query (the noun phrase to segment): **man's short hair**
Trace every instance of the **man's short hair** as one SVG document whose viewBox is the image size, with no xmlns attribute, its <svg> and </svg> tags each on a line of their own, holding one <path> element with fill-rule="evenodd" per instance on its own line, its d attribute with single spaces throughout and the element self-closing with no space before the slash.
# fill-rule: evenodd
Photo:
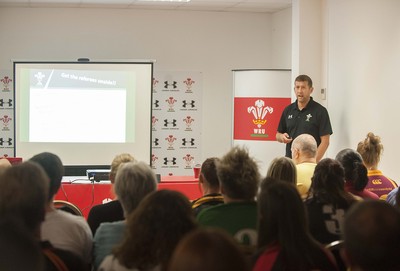
<svg viewBox="0 0 400 271">
<path fill-rule="evenodd" d="M 291 147 L 297 149 L 301 152 L 308 158 L 315 158 L 317 154 L 317 143 L 314 137 L 308 134 L 301 134 L 294 139 Z"/>
<path fill-rule="evenodd" d="M 221 188 L 226 196 L 232 199 L 249 200 L 253 200 L 255 197 L 260 179 L 260 176 L 257 163 L 250 157 L 248 152 L 246 149 L 235 146 L 217 163 L 217 174 L 220 181 Z"/>
<path fill-rule="evenodd" d="M 217 175 L 216 166 L 216 161 L 219 161 L 219 159 L 215 157 L 211 157 L 213 158 L 208 158 L 202 163 L 201 168 L 201 173 L 203 176 L 205 180 L 209 185 L 211 187 L 215 188 L 219 188 L 219 180 Z"/>
<path fill-rule="evenodd" d="M 48 200 L 52 200 L 53 196 L 57 193 L 61 185 L 62 178 L 64 174 L 64 167 L 62 162 L 60 158 L 55 154 L 48 152 L 42 152 L 32 157 L 29 161 L 33 161 L 41 166 L 47 175 L 50 181 Z"/>
<path fill-rule="evenodd" d="M 146 163 L 142 162 L 130 162 L 126 163 L 123 163 L 118 170 L 116 176 L 114 187 L 115 192 L 119 199 L 124 210 L 125 217 L 135 209 L 139 204 L 144 197 L 150 193 L 156 191 L 157 187 L 157 183 L 155 174 L 151 168 Z"/>
<path fill-rule="evenodd" d="M 311 78 L 307 75 L 300 75 L 296 77 L 295 82 L 307 82 L 307 83 L 310 88 L 313 87 L 313 83 Z"/>
<path fill-rule="evenodd" d="M 357 266 L 366 271 L 375 271 L 382 270 L 389 271 L 400 270 L 400 210 L 383 201 L 373 200 L 356 203 L 348 212 L 345 219 L 344 233 L 345 247 L 348 259 L 351 266 Z"/>
</svg>

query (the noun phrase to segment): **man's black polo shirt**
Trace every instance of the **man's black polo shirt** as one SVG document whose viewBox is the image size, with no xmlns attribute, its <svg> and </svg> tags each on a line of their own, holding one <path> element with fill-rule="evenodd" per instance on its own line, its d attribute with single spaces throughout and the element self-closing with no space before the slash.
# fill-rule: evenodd
<svg viewBox="0 0 400 271">
<path fill-rule="evenodd" d="M 314 101 L 312 97 L 310 97 L 310 100 L 305 108 L 300 111 L 297 104 L 297 100 L 285 108 L 281 116 L 277 131 L 280 133 L 288 133 L 290 137 L 294 139 L 299 135 L 304 133 L 312 135 L 315 139 L 318 146 L 321 142 L 320 137 L 326 135 L 332 134 L 332 129 L 329 116 L 327 109 L 320 104 Z M 291 158 L 291 143 L 286 144 L 286 156 Z"/>
</svg>

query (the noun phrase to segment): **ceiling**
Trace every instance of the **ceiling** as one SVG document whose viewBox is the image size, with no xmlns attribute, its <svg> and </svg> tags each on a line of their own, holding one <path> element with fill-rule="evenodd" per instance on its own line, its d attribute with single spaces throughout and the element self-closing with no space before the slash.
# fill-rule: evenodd
<svg viewBox="0 0 400 271">
<path fill-rule="evenodd" d="M 82 8 L 106 8 L 129 9 L 183 10 L 202 11 L 229 12 L 248 12 L 269 13 L 273 13 L 291 6 L 293 0 L 192 0 L 188 2 L 181 1 L 181 2 L 162 1 L 146 0 L 148 1 L 140 0 L 0 0 L 0 7 L 27 7 L 31 8 L 42 7 Z"/>
</svg>

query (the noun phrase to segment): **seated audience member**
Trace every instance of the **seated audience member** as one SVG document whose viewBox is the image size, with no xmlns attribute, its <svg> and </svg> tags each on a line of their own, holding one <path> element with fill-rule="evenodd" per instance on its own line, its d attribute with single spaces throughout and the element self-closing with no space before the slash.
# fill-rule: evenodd
<svg viewBox="0 0 400 271">
<path fill-rule="evenodd" d="M 329 158 L 325 158 L 318 163 L 315 169 L 309 193 L 306 199 L 305 204 L 307 210 L 310 230 L 313 237 L 322 244 L 328 244 L 334 241 L 341 239 L 341 235 L 343 231 L 344 216 L 350 206 L 356 202 L 356 200 L 353 195 L 345 191 L 344 186 L 344 171 L 339 162 Z"/>
<path fill-rule="evenodd" d="M 296 185 L 297 174 L 295 165 L 291 159 L 287 157 L 279 157 L 274 159 L 273 159 L 268 168 L 266 177 L 272 177 L 268 179 L 271 180 L 275 180 L 288 182 L 294 185 Z"/>
<path fill-rule="evenodd" d="M 217 164 L 217 174 L 220 181 L 221 190 L 224 200 L 224 204 L 217 205 L 203 210 L 197 217 L 199 224 L 204 226 L 221 228 L 225 230 L 247 249 L 251 250 L 256 244 L 257 236 L 257 206 L 255 200 L 256 193 L 258 188 L 260 177 L 257 164 L 249 155 L 248 151 L 239 147 L 233 147 Z"/>
<path fill-rule="evenodd" d="M 396 271 L 400 270 L 400 215 L 399 210 L 383 201 L 365 201 L 355 204 L 346 215 L 344 231 L 344 256 L 349 267 L 353 271 Z"/>
<path fill-rule="evenodd" d="M 93 206 L 89 212 L 87 221 L 89 225 L 93 235 L 94 236 L 97 229 L 101 223 L 106 222 L 111 222 L 124 220 L 123 210 L 120 201 L 117 199 L 115 199 L 106 203 Z M 111 164 L 111 168 L 109 176 L 112 186 L 114 185 L 115 181 L 115 177 L 118 169 L 121 164 L 124 163 L 135 161 L 134 157 L 127 153 L 123 153 L 116 156 L 113 160 Z"/>
<path fill-rule="evenodd" d="M 306 271 L 313 270 L 336 271 L 337 269 L 333 255 L 328 251 L 319 243 L 311 237 L 308 227 L 308 223 L 305 209 L 301 198 L 296 188 L 289 184 L 282 182 L 272 182 L 263 182 L 258 198 L 259 219 L 258 234 L 258 240 L 257 247 L 260 249 L 253 271 L 286 270 Z"/>
<path fill-rule="evenodd" d="M 364 164 L 361 155 L 357 152 L 351 149 L 347 148 L 347 149 L 342 150 L 337 154 L 335 159 L 343 166 L 345 174 L 345 190 L 363 199 L 380 199 L 376 194 L 365 189 L 365 188 L 368 183 L 367 169 Z"/>
<path fill-rule="evenodd" d="M 179 192 L 170 190 L 160 190 L 148 195 L 139 205 L 136 210 L 127 217 L 125 232 L 122 242 L 114 249 L 112 255 L 107 256 L 101 264 L 99 268 L 100 271 L 133 270 L 131 271 L 144 270 L 166 270 L 173 252 L 179 241 L 189 232 L 196 228 L 196 224 L 193 212 L 189 201 L 184 195 Z"/>
<path fill-rule="evenodd" d="M 220 192 L 220 187 L 219 182 L 216 171 L 216 167 L 215 162 L 218 161 L 218 158 L 208 158 L 202 163 L 199 179 L 199 185 L 202 192 L 203 196 L 197 199 L 192 202 L 192 207 L 194 211 L 196 216 L 200 213 L 200 211 L 211 206 L 217 205 L 223 203 L 223 198 Z"/>
<path fill-rule="evenodd" d="M 49 185 L 49 180 L 42 168 L 38 164 L 30 162 L 26 162 L 7 168 L 0 177 L 0 220 L 9 222 L 9 218 L 16 219 L 21 222 L 27 234 L 35 237 L 40 247 L 44 262 L 44 270 L 69 270 L 80 271 L 89 270 L 89 266 L 85 264 L 81 257 L 70 251 L 53 247 L 50 242 L 46 241 L 40 242 L 40 227 L 45 218 L 48 199 Z M 33 270 L 34 267 L 26 269 L 18 269 L 23 263 L 18 262 L 14 264 L 15 270 Z M 12 251 L 21 257 L 17 260 L 22 261 L 29 260 L 22 257 L 21 251 Z"/>
<path fill-rule="evenodd" d="M 121 165 L 117 172 L 114 186 L 115 192 L 123 208 L 125 218 L 135 210 L 143 198 L 152 192 L 156 191 L 157 187 L 156 177 L 152 169 L 145 162 L 128 162 Z M 112 253 L 113 247 L 121 241 L 123 237 L 123 233 L 126 227 L 126 220 L 110 222 L 103 222 L 98 229 L 94 237 L 94 263 L 95 271 L 106 256 Z"/>
<path fill-rule="evenodd" d="M 364 140 L 358 143 L 357 150 L 360 153 L 364 163 L 368 170 L 368 177 L 369 181 L 365 189 L 378 195 L 379 199 L 386 200 L 388 193 L 398 186 L 392 179 L 391 179 L 383 175 L 383 173 L 378 169 L 378 165 L 380 161 L 381 155 L 383 151 L 383 145 L 379 136 L 374 135 L 372 132 L 369 132 Z"/>
<path fill-rule="evenodd" d="M 297 173 L 297 187 L 300 194 L 304 199 L 311 185 L 311 179 L 313 175 L 315 168 L 317 164 L 316 160 L 317 152 L 317 145 L 316 141 L 314 137 L 308 134 L 301 134 L 293 140 L 291 148 L 293 161 L 296 165 Z"/>
<path fill-rule="evenodd" d="M 247 260 L 232 237 L 225 232 L 219 229 L 199 229 L 191 232 L 184 237 L 179 243 L 173 254 L 168 270 L 173 271 L 245 271 L 249 270 L 249 264 Z"/>
<path fill-rule="evenodd" d="M 93 240 L 90 229 L 84 217 L 74 215 L 61 210 L 57 210 L 53 205 L 54 198 L 61 185 L 62 177 L 64 173 L 64 168 L 60 159 L 57 155 L 47 152 L 43 152 L 32 157 L 30 161 L 37 163 L 43 168 L 50 181 L 48 200 L 46 208 L 46 215 L 45 220 L 42 224 L 41 229 L 41 237 L 43 241 L 50 241 L 52 245 L 58 248 L 71 251 L 82 257 L 87 264 L 91 263 Z"/>
</svg>

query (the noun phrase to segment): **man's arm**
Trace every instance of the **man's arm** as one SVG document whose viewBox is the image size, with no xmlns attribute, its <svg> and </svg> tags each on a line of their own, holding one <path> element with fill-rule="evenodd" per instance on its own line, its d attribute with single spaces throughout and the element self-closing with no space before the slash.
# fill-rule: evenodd
<svg viewBox="0 0 400 271">
<path fill-rule="evenodd" d="M 330 139 L 330 134 L 319 137 L 321 138 L 321 142 L 317 149 L 317 153 L 316 158 L 317 163 L 321 160 L 325 153 L 329 145 Z"/>
</svg>

